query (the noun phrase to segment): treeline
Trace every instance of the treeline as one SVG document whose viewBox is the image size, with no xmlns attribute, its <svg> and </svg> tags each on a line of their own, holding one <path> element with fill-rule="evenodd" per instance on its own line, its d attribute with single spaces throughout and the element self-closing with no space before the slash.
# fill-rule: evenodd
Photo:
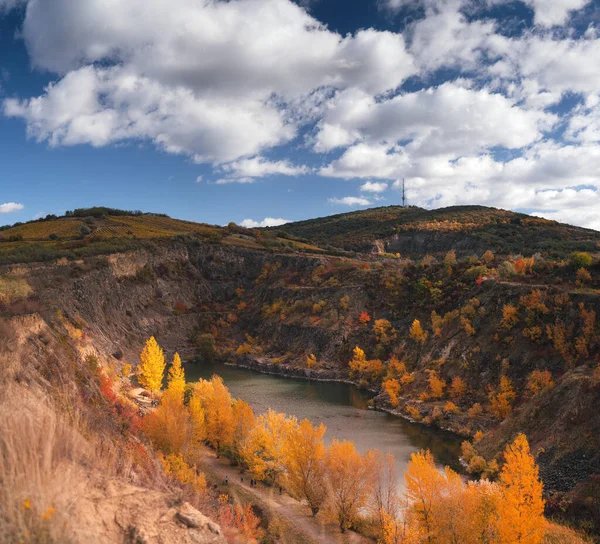
<svg viewBox="0 0 600 544">
<path fill-rule="evenodd" d="M 157 408 L 144 418 L 142 428 L 155 447 L 163 453 L 164 466 L 177 477 L 201 489 L 205 481 L 187 463 L 200 462 L 198 447 L 204 442 L 250 473 L 254 479 L 283 488 L 294 497 L 307 503 L 313 513 L 337 522 L 342 532 L 354 529 L 376 536 L 382 544 L 460 543 L 465 544 L 537 544 L 543 541 L 547 526 L 543 513 L 542 483 L 525 435 L 520 435 L 505 449 L 503 466 L 497 484 L 486 480 L 465 482 L 461 476 L 447 467 L 440 472 L 428 450 L 412 454 L 405 476 L 406 492 L 400 496 L 394 458 L 375 449 L 360 455 L 352 442 L 335 440 L 327 447 L 323 442 L 326 427 L 270 410 L 257 416 L 244 400 L 232 398 L 219 375 L 187 385 L 179 357 L 176 353 L 168 373 L 168 385 Z M 150 338 L 142 353 L 138 370 L 140 382 L 155 395 L 160 390 L 166 366 L 163 353 L 154 338 Z"/>
</svg>

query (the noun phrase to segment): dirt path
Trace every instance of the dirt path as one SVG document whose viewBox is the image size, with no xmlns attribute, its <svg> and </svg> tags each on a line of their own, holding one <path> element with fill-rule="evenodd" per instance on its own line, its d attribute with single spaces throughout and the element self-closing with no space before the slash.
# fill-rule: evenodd
<svg viewBox="0 0 600 544">
<path fill-rule="evenodd" d="M 248 495 L 255 497 L 275 512 L 290 522 L 302 533 L 315 543 L 324 544 L 338 543 L 343 544 L 364 544 L 373 542 L 352 531 L 342 534 L 335 525 L 324 521 L 319 517 L 311 517 L 309 508 L 284 493 L 280 495 L 278 489 L 267 487 L 260 483 L 255 487 L 250 487 L 248 474 L 240 474 L 239 468 L 230 466 L 228 460 L 223 458 L 217 459 L 215 454 L 212 450 L 206 449 L 203 462 L 210 471 L 220 478 L 222 483 L 228 475 L 230 489 L 241 488 Z M 225 485 L 219 485 L 221 489 L 226 490 Z"/>
</svg>

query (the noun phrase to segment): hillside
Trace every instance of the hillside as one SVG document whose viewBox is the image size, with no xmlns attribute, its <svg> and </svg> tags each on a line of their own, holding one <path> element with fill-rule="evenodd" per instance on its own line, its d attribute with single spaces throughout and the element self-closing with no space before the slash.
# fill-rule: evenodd
<svg viewBox="0 0 600 544">
<path fill-rule="evenodd" d="M 480 254 L 489 249 L 495 253 L 532 255 L 538 253 L 554 256 L 564 256 L 573 251 L 594 251 L 600 242 L 600 232 L 567 225 L 544 219 L 504 210 L 479 206 L 460 206 L 429 210 L 413 207 L 388 206 L 346 213 L 286 224 L 276 229 L 321 245 L 327 245 L 350 250 L 365 252 L 373 251 L 414 255 L 445 252 L 452 249 L 464 254 L 475 253 Z"/>
<path fill-rule="evenodd" d="M 34 221 L 0 228 L 0 264 L 49 261 L 63 258 L 72 259 L 156 246 L 175 237 L 190 237 L 199 241 L 241 247 L 270 250 L 322 252 L 322 249 L 313 244 L 295 240 L 290 235 L 283 238 L 275 233 L 267 233 L 243 228 L 232 223 L 227 227 L 223 227 L 175 219 L 159 214 L 149 214 L 99 207 L 69 211 L 65 217 L 50 216 Z"/>
<path fill-rule="evenodd" d="M 52 484 L 54 472 L 25 452 L 42 450 L 34 423 L 46 411 L 64 426 L 57 431 L 49 466 L 67 467 L 81 491 L 78 508 L 112 496 L 161 491 L 151 497 L 167 516 L 176 516 L 182 499 L 214 518 L 221 489 L 202 496 L 164 476 L 159 457 L 138 432 L 141 424 L 130 395 L 137 387 L 139 355 L 147 338 L 154 335 L 170 359 L 176 350 L 187 360 L 218 360 L 282 375 L 351 381 L 374 392 L 373 406 L 418 423 L 452 430 L 472 442 L 465 454 L 470 476 L 495 478 L 504 447 L 521 431 L 527 434 L 545 485 L 548 513 L 597 532 L 600 528 L 600 511 L 594 497 L 600 466 L 600 324 L 600 262 L 595 255 L 581 254 L 568 258 L 505 256 L 488 252 L 462 257 L 459 251 L 407 260 L 392 256 L 330 251 L 274 230 L 206 226 L 153 215 L 104 215 L 55 218 L 4 229 L 0 269 L 0 325 L 4 341 L 0 347 L 0 409 L 16 413 L 1 429 L 0 442 L 15 429 L 31 426 L 29 441 L 19 445 L 19 454 L 27 458 L 26 471 L 40 475 L 34 483 L 61 504 L 60 520 L 83 525 L 89 512 L 78 512 L 63 489 Z M 123 509 L 133 508 L 129 518 L 115 518 L 138 531 L 159 531 L 157 518 L 148 519 L 139 501 L 129 504 L 123 499 Z M 97 452 L 108 451 L 109 466 L 101 465 L 115 484 L 108 489 L 98 483 Z M 33 489 L 27 479 L 8 480 L 0 461 L 0 478 L 18 485 L 21 502 Z M 572 230 L 574 239 L 596 233 L 551 223 L 543 228 Z M 13 505 L 16 523 L 27 523 L 20 501 Z M 103 237 L 104 229 L 126 229 L 134 234 Z M 111 536 L 123 529 L 111 520 L 104 520 Z M 43 262 L 33 262 L 40 247 L 45 247 Z M 491 212 L 484 208 L 473 212 L 488 218 Z M 41 492 L 35 500 L 48 502 Z M 85 224 L 90 233 L 77 232 Z"/>
</svg>

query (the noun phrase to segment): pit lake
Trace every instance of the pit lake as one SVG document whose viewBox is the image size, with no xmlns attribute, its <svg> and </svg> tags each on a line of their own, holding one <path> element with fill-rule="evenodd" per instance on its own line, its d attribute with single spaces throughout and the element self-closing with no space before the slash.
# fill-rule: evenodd
<svg viewBox="0 0 600 544">
<path fill-rule="evenodd" d="M 353 441 L 361 453 L 373 448 L 395 455 L 400 483 L 411 453 L 429 448 L 439 466 L 447 465 L 460 471 L 459 459 L 461 438 L 451 433 L 412 423 L 399 417 L 369 409 L 368 402 L 372 395 L 352 385 L 338 382 L 323 382 L 279 377 L 219 363 L 213 364 L 198 362 L 185 365 L 187 381 L 195 381 L 201 378 L 208 379 L 214 374 L 220 375 L 234 397 L 240 398 L 249 404 L 258 415 L 270 409 L 295 416 L 299 419 L 307 418 L 314 424 L 323 423 L 327 428 L 325 439 L 327 444 L 333 439 Z"/>
</svg>

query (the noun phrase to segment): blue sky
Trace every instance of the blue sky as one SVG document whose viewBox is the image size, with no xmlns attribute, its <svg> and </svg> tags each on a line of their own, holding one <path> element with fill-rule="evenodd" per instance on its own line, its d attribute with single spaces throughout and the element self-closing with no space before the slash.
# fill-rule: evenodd
<svg viewBox="0 0 600 544">
<path fill-rule="evenodd" d="M 79 207 L 102 205 L 167 213 L 174 217 L 213 223 L 273 224 L 373 206 L 401 203 L 398 180 L 406 176 L 410 203 L 426 207 L 478 204 L 514 209 L 600 230 L 600 4 L 599 0 L 354 0 L 341 3 L 337 0 L 234 0 L 229 2 L 188 0 L 124 0 L 107 3 L 100 0 L 0 0 L 0 225 Z"/>
</svg>

